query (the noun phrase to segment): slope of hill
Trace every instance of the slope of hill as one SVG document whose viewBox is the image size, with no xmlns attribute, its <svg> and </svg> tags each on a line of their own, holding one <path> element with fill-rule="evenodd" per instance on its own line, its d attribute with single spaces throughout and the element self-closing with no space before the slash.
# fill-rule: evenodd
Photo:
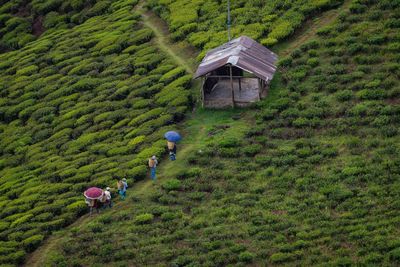
<svg viewBox="0 0 400 267">
<path fill-rule="evenodd" d="M 136 1 L 116 1 L 109 7 L 113 13 L 94 17 L 71 29 L 60 29 L 49 32 L 18 50 L 0 54 L 0 204 L 0 264 L 22 262 L 27 251 L 33 251 L 49 233 L 73 222 L 86 208 L 81 195 L 84 189 L 91 185 L 103 186 L 114 185 L 117 178 L 127 177 L 131 181 L 143 178 L 146 172 L 146 159 L 153 154 L 160 156 L 164 151 L 163 132 L 182 118 L 190 102 L 188 87 L 191 78 L 151 42 L 152 31 L 138 23 L 139 16 L 131 12 Z"/>
<path fill-rule="evenodd" d="M 36 39 L 47 30 L 53 31 L 56 29 L 64 29 L 71 28 L 82 23 L 89 18 L 95 16 L 111 12 L 111 1 L 105 0 L 93 0 L 89 1 L 79 0 L 46 0 L 48 1 L 36 0 L 31 1 L 25 0 L 12 0 L 8 1 L 0 1 L 0 52 L 12 50 L 21 48 L 28 43 Z"/>
<path fill-rule="evenodd" d="M 249 110 L 215 111 L 199 111 L 185 123 L 187 140 L 177 162 L 162 166 L 159 185 L 131 192 L 130 201 L 123 209 L 114 209 L 95 218 L 90 223 L 77 226 L 63 233 L 63 237 L 47 256 L 46 263 L 56 265 L 89 265 L 94 262 L 119 266 L 140 265 L 211 266 L 232 264 L 330 266 L 373 265 L 397 266 L 400 262 L 399 210 L 400 164 L 399 130 L 400 116 L 399 97 L 400 93 L 399 22 L 400 4 L 393 1 L 353 0 L 334 22 L 319 29 L 315 38 L 302 45 L 280 61 L 280 71 L 275 77 L 268 98 Z"/>
<path fill-rule="evenodd" d="M 256 40 L 258 40 L 264 45 L 271 46 L 293 34 L 306 20 L 322 12 L 336 7 L 343 3 L 343 0 L 331 0 L 311 1 L 301 0 L 289 1 L 271 0 L 267 1 L 251 0 L 237 0 L 231 1 L 232 27 L 232 36 L 246 35 Z M 226 1 L 196 0 L 198 1 L 186 0 L 174 0 L 170 1 L 156 0 L 149 0 L 146 5 L 153 10 L 163 18 L 167 22 L 172 33 L 173 40 L 186 40 L 194 46 L 204 50 L 199 54 L 198 59 L 202 59 L 206 51 L 222 44 L 227 40 L 226 23 L 227 25 L 226 10 Z"/>
</svg>

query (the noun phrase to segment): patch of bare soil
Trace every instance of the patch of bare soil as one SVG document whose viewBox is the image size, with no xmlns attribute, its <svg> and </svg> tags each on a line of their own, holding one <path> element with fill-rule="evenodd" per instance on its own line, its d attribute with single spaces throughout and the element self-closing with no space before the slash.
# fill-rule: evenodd
<svg viewBox="0 0 400 267">
<path fill-rule="evenodd" d="M 37 37 L 41 35 L 45 30 L 44 26 L 43 25 L 43 16 L 39 16 L 35 18 L 32 25 L 32 33 Z"/>
</svg>

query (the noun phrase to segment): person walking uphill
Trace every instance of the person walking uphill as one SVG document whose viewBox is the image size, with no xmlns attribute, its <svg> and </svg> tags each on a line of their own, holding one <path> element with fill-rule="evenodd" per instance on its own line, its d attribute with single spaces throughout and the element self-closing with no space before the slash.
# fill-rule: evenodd
<svg viewBox="0 0 400 267">
<path fill-rule="evenodd" d="M 167 145 L 169 152 L 170 158 L 172 161 L 176 160 L 176 153 L 177 149 L 176 144 L 175 142 L 167 141 Z"/>
<path fill-rule="evenodd" d="M 126 198 L 126 191 L 128 186 L 125 178 L 117 182 L 118 191 L 120 196 L 120 199 L 123 200 Z"/>
<path fill-rule="evenodd" d="M 177 151 L 176 143 L 180 141 L 181 139 L 181 138 L 180 134 L 174 131 L 169 131 L 164 134 L 164 136 L 167 140 L 167 144 L 169 152 L 170 158 L 172 161 L 176 160 L 176 149 Z"/>
<path fill-rule="evenodd" d="M 156 156 L 153 155 L 149 160 L 148 163 L 150 170 L 150 175 L 152 180 L 155 181 L 156 179 L 156 167 L 158 163 Z"/>
<path fill-rule="evenodd" d="M 108 206 L 110 208 L 112 207 L 112 203 L 111 196 L 110 187 L 109 188 L 108 186 L 104 192 L 105 198 L 106 196 L 106 201 L 104 207 Z"/>
</svg>

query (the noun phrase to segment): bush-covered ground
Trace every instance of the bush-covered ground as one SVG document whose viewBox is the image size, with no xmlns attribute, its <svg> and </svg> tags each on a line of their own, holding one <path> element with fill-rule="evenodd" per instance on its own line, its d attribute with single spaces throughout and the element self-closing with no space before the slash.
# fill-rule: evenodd
<svg viewBox="0 0 400 267">
<path fill-rule="evenodd" d="M 95 16 L 112 12 L 111 1 L 105 0 L 93 0 L 89 1 L 81 0 L 35 0 L 31 1 L 25 0 L 12 0 L 8 1 L 1 1 L 0 14 L 0 53 L 5 51 L 18 49 L 35 39 L 47 30 L 52 31 L 59 29 L 66 29 L 71 28 L 82 23 L 89 18 Z"/>
<path fill-rule="evenodd" d="M 117 178 L 127 177 L 131 181 L 143 178 L 146 174 L 146 159 L 153 154 L 161 156 L 165 149 L 163 133 L 182 117 L 190 102 L 188 88 L 191 78 L 151 42 L 152 32 L 138 23 L 140 16 L 131 12 L 136 0 L 110 2 L 108 8 L 111 13 L 94 17 L 71 29 L 58 29 L 47 32 L 38 39 L 18 50 L 0 54 L 0 252 L 0 264 L 22 262 L 26 253 L 32 251 L 54 230 L 59 229 L 73 222 L 86 208 L 81 194 L 90 184 L 102 187 L 114 185 Z"/>
<path fill-rule="evenodd" d="M 201 111 L 185 124 L 188 139 L 176 162 L 161 171 L 164 176 L 158 185 L 149 188 L 145 195 L 130 196 L 131 206 L 100 215 L 88 224 L 73 228 L 50 254 L 46 263 L 59 266 L 87 266 L 94 262 L 117 266 L 146 266 L 155 265 L 188 266 L 260 265 L 319 266 L 398 266 L 400 262 L 400 158 L 399 126 L 400 122 L 400 52 L 400 3 L 396 1 L 353 0 L 334 23 L 318 30 L 319 35 L 280 60 L 280 70 L 273 81 L 269 97 L 250 110 L 234 111 Z"/>
<path fill-rule="evenodd" d="M 236 0 L 231 2 L 232 30 L 232 37 L 238 37 L 241 35 L 246 35 L 254 39 L 259 41 L 264 45 L 271 46 L 293 34 L 303 23 L 307 19 L 326 10 L 335 8 L 345 1 L 341 0 L 320 0 L 316 1 L 300 0 L 270 0 L 266 1 L 258 0 Z M 227 9 L 227 1 L 201 0 L 149 0 L 146 5 L 153 10 L 163 18 L 167 22 L 172 33 L 172 37 L 176 40 L 187 40 L 190 44 L 203 50 L 199 55 L 198 59 L 202 58 L 207 50 L 225 43 L 227 39 L 227 17 L 226 13 Z"/>
</svg>

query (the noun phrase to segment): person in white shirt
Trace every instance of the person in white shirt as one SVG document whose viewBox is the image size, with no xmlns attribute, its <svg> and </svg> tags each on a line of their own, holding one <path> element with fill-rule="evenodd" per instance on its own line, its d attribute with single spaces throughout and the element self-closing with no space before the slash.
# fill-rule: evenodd
<svg viewBox="0 0 400 267">
<path fill-rule="evenodd" d="M 111 196 L 110 187 L 107 187 L 105 191 L 104 192 L 106 199 L 105 207 L 108 206 L 111 208 L 112 207 L 112 203 Z"/>
</svg>

